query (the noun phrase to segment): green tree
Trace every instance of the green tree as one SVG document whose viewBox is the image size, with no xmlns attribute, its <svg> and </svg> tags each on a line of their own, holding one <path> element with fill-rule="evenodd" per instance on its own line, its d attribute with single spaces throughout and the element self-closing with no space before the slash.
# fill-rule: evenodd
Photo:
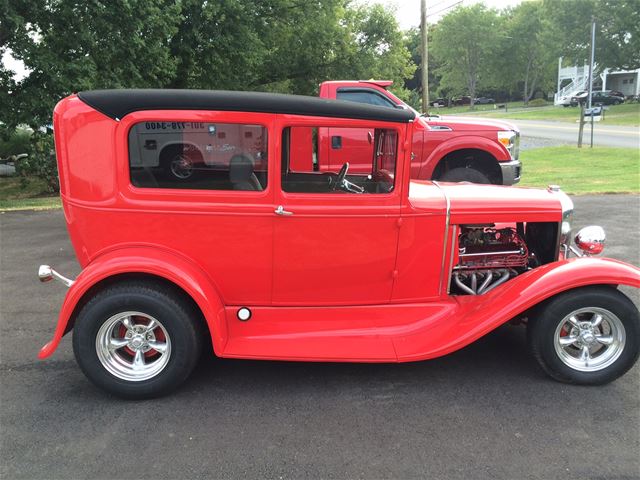
<svg viewBox="0 0 640 480">
<path fill-rule="evenodd" d="M 411 55 L 411 61 L 417 66 L 414 75 L 405 81 L 405 88 L 413 92 L 410 98 L 411 106 L 423 112 L 421 95 L 422 89 L 421 67 L 422 63 L 421 33 L 419 28 L 412 28 L 405 33 L 405 44 Z M 447 97 L 447 92 L 440 89 L 440 76 L 438 73 L 440 65 L 434 55 L 428 55 L 428 77 L 430 97 L 434 99 L 439 95 Z M 428 43 L 431 44 L 433 37 L 433 33 L 438 25 L 430 25 L 428 32 Z"/>
<path fill-rule="evenodd" d="M 512 10 L 504 11 L 506 34 L 503 40 L 503 45 L 500 51 L 510 53 L 506 55 L 501 55 L 496 63 L 496 72 L 505 87 L 511 91 L 513 87 L 520 89 L 525 106 L 539 87 L 548 85 L 552 76 L 556 58 L 553 44 L 550 40 L 549 32 L 550 28 L 542 1 L 529 1 L 521 3 Z"/>
<path fill-rule="evenodd" d="M 600 68 L 633 69 L 640 67 L 640 0 L 544 0 L 544 6 L 550 26 L 549 34 L 557 48 L 556 57 L 562 55 L 569 61 L 578 64 L 589 61 L 590 54 L 591 26 L 592 19 L 596 20 L 596 62 Z"/>
<path fill-rule="evenodd" d="M 99 88 L 156 87 L 165 85 L 175 74 L 176 62 L 169 54 L 168 41 L 176 31 L 179 9 L 173 2 L 166 1 L 148 2 L 144 0 L 113 0 L 109 3 L 76 1 L 12 0 L 8 6 L 10 16 L 16 20 L 1 48 L 10 48 L 14 57 L 23 61 L 31 73 L 12 89 L 12 112 L 4 121 L 12 126 L 23 123 L 36 128 L 50 123 L 52 109 L 59 99 L 75 91 Z"/>
<path fill-rule="evenodd" d="M 129 88 L 146 87 L 244 89 L 314 94 L 319 82 L 327 79 L 385 77 L 401 82 L 413 73 L 414 68 L 400 30 L 392 12 L 379 5 L 352 4 L 349 0 L 306 1 L 302 0 L 221 0 L 213 2 L 201 0 L 117 0 L 105 1 L 61 0 L 0 0 L 5 11 L 0 26 L 0 53 L 10 49 L 14 57 L 23 61 L 31 73 L 22 81 L 15 83 L 10 72 L 0 70 L 0 85 L 3 97 L 2 120 L 10 130 L 22 122 L 36 128 L 50 123 L 53 107 L 59 99 L 75 91 L 99 88 Z"/>
<path fill-rule="evenodd" d="M 471 106 L 473 106 L 476 92 L 483 82 L 485 87 L 491 86 L 491 70 L 490 66 L 494 64 L 493 57 L 498 53 L 498 47 L 502 33 L 501 19 L 495 10 L 487 8 L 481 4 L 477 4 L 467 7 L 458 7 L 439 21 L 434 33 L 430 51 L 440 64 L 436 72 L 441 75 L 441 84 L 443 88 L 456 94 L 467 93 L 471 98 Z"/>
</svg>

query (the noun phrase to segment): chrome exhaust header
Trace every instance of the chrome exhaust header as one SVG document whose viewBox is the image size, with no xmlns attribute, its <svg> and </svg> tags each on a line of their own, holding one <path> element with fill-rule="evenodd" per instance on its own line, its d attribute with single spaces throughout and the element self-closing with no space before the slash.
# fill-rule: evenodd
<svg viewBox="0 0 640 480">
<path fill-rule="evenodd" d="M 46 282 L 50 281 L 54 279 L 59 281 L 65 285 L 65 286 L 70 287 L 76 282 L 62 275 L 56 271 L 48 265 L 40 265 L 38 272 L 38 277 L 41 282 Z"/>
</svg>

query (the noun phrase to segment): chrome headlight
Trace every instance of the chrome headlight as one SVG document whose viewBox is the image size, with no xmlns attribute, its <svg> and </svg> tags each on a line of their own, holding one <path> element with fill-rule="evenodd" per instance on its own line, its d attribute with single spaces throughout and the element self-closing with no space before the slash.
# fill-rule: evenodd
<svg viewBox="0 0 640 480">
<path fill-rule="evenodd" d="M 574 240 L 578 248 L 583 252 L 585 256 L 599 254 L 603 251 L 606 238 L 605 230 L 599 226 L 589 226 L 581 229 L 576 236 Z"/>
<path fill-rule="evenodd" d="M 497 132 L 498 140 L 509 152 L 512 160 L 517 160 L 519 156 L 520 133 L 517 131 L 510 130 L 508 131 L 501 131 Z"/>
</svg>

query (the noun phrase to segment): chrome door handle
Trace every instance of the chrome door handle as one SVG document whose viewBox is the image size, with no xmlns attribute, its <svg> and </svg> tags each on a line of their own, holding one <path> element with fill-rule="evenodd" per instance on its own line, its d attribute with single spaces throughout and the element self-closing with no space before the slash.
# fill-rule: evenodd
<svg viewBox="0 0 640 480">
<path fill-rule="evenodd" d="M 286 211 L 282 205 L 280 205 L 275 209 L 274 213 L 278 215 L 284 216 L 288 216 L 293 215 L 293 212 L 287 211 Z"/>
</svg>

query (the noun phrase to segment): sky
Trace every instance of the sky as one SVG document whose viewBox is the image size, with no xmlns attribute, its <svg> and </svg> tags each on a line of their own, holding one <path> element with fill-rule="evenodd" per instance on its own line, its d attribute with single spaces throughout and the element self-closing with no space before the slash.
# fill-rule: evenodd
<svg viewBox="0 0 640 480">
<path fill-rule="evenodd" d="M 510 6 L 514 6 L 522 2 L 522 0 L 427 0 L 427 7 L 428 23 L 435 23 L 446 13 L 459 5 L 468 6 L 477 3 L 482 3 L 490 8 L 502 9 Z M 408 29 L 412 27 L 418 27 L 420 23 L 420 0 L 358 0 L 362 3 L 380 3 L 394 7 L 396 10 L 396 17 L 402 29 Z"/>
<path fill-rule="evenodd" d="M 484 3 L 487 7 L 500 9 L 519 4 L 523 0 L 427 0 L 427 7 L 428 23 L 436 22 L 446 13 L 459 5 L 470 5 L 476 3 Z M 412 27 L 418 27 L 420 23 L 420 0 L 358 0 L 362 3 L 381 3 L 395 8 L 396 16 L 399 24 L 402 29 L 408 29 Z M 2 62 L 6 67 L 15 72 L 14 78 L 17 80 L 24 78 L 28 73 L 21 62 L 12 58 L 9 52 L 5 52 L 2 58 Z"/>
</svg>

